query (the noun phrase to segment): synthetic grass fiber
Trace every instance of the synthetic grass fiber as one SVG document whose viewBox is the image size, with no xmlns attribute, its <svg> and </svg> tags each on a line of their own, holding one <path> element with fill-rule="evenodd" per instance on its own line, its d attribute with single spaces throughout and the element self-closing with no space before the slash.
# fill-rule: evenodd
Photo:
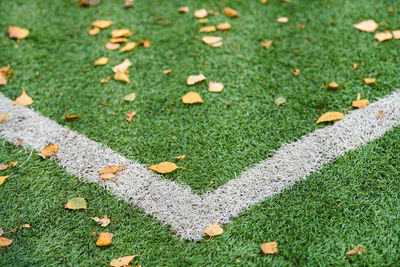
<svg viewBox="0 0 400 267">
<path fill-rule="evenodd" d="M 192 171 L 180 170 L 164 177 L 185 184 L 198 193 L 214 190 L 269 156 L 284 143 L 291 142 L 319 127 L 313 123 L 325 111 L 345 111 L 358 93 L 372 101 L 399 87 L 398 63 L 400 42 L 395 39 L 378 45 L 371 35 L 354 30 L 351 25 L 365 19 L 373 19 L 381 23 L 380 30 L 400 28 L 400 3 L 389 1 L 314 1 L 308 0 L 285 3 L 274 1 L 262 6 L 258 1 L 135 1 L 133 9 L 123 10 L 121 1 L 107 1 L 94 8 L 78 8 L 76 1 L 20 1 L 2 0 L 0 4 L 1 16 L 0 27 L 4 33 L 9 25 L 17 25 L 31 30 L 28 38 L 17 43 L 4 35 L 0 39 L 0 66 L 11 64 L 14 71 L 7 85 L 0 87 L 0 91 L 13 100 L 25 88 L 35 101 L 33 108 L 48 117 L 108 146 L 127 157 L 148 165 L 167 160 L 173 161 L 176 155 L 189 155 L 180 165 Z M 384 137 L 344 156 L 307 180 L 243 213 L 226 228 L 223 236 L 195 243 L 179 240 L 157 221 L 115 199 L 95 185 L 82 183 L 68 175 L 53 162 L 41 160 L 37 155 L 5 143 L 0 152 L 1 164 L 15 159 L 24 165 L 2 172 L 11 176 L 0 188 L 0 228 L 6 231 L 24 223 L 30 223 L 32 228 L 6 235 L 15 241 L 9 248 L 0 251 L 2 265 L 91 265 L 133 253 L 141 254 L 134 263 L 145 265 L 310 265 L 322 264 L 395 265 L 400 261 L 399 230 L 399 201 L 400 131 L 397 127 Z M 223 16 L 210 17 L 210 25 L 229 20 L 233 29 L 223 34 L 224 46 L 214 50 L 201 43 L 196 32 L 201 27 L 191 14 L 178 14 L 176 9 L 187 4 L 192 10 L 204 7 L 211 10 L 221 10 L 226 4 L 242 13 L 240 19 L 230 20 Z M 136 49 L 124 55 L 104 49 L 111 30 L 125 27 L 134 31 L 133 40 L 151 39 L 152 47 L 148 49 Z M 102 230 L 89 217 L 103 215 L 120 219 L 109 226 L 119 247 L 97 248 L 90 232 Z M 98 80 L 112 75 L 111 67 L 121 62 L 126 56 L 133 62 L 130 72 L 132 82 L 128 85 L 112 81 L 101 85 Z M 204 83 L 188 88 L 185 84 L 186 76 L 201 72 L 210 80 L 223 82 L 226 88 L 222 94 L 208 94 Z M 78 196 L 86 197 L 90 206 L 87 212 L 69 212 L 64 209 L 65 199 Z M 93 37 L 86 33 L 93 21 L 101 18 L 114 20 L 114 26 Z M 189 89 L 201 93 L 205 104 L 187 107 L 179 100 Z M 280 253 L 269 258 L 259 254 L 259 243 L 278 240 Z M 359 243 L 365 247 L 367 253 L 347 258 L 344 253 Z M 111 59 L 108 66 L 93 68 L 93 60 L 108 55 Z M 133 91 L 138 95 L 134 103 L 120 103 L 122 97 Z M 133 108 L 138 114 L 130 125 L 124 121 L 126 113 Z M 332 81 L 345 85 L 334 91 L 323 89 L 324 85 Z M 274 39 L 270 50 L 264 50 L 259 43 L 264 39 Z M 361 81 L 366 77 L 377 77 L 377 85 L 367 86 Z M 277 96 L 285 96 L 288 102 L 277 108 L 273 102 Z M 83 116 L 72 122 L 65 121 L 63 115 L 76 113 Z M 281 25 L 274 21 L 281 16 L 290 17 L 289 24 Z M 302 72 L 296 77 L 289 72 L 293 68 L 299 68 Z M 351 71 L 354 62 L 360 63 L 361 70 Z M 160 71 L 173 67 L 173 72 L 167 76 Z M 298 29 L 298 23 L 306 24 L 306 29 Z M 395 12 L 387 12 L 390 5 Z"/>
</svg>

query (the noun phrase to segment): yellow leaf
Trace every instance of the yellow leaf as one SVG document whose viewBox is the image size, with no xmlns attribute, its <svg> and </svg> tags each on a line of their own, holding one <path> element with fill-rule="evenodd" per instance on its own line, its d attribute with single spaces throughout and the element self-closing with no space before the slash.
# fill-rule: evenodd
<svg viewBox="0 0 400 267">
<path fill-rule="evenodd" d="M 372 33 L 376 31 L 378 29 L 379 25 L 373 20 L 366 20 L 361 22 L 357 24 L 352 25 L 355 26 L 353 27 L 361 31 Z"/>
<path fill-rule="evenodd" d="M 0 237 L 0 247 L 2 247 L 9 246 L 13 241 L 10 239 L 4 237 Z"/>
<path fill-rule="evenodd" d="M 200 28 L 199 31 L 201 33 L 207 32 L 206 33 L 210 32 L 214 32 L 216 31 L 216 27 L 214 26 L 207 26 Z"/>
<path fill-rule="evenodd" d="M 220 235 L 224 232 L 222 227 L 217 224 L 219 223 L 215 222 L 214 224 L 207 226 L 204 229 L 204 233 L 211 237 L 215 236 L 219 236 Z"/>
<path fill-rule="evenodd" d="M 210 80 L 209 85 L 209 92 L 213 92 L 216 93 L 220 92 L 224 89 L 224 85 L 222 83 L 216 82 L 211 82 Z"/>
<path fill-rule="evenodd" d="M 211 36 L 204 36 L 202 39 L 203 42 L 208 45 L 212 47 L 218 47 L 222 45 L 222 39 L 221 37 Z"/>
<path fill-rule="evenodd" d="M 6 170 L 9 166 L 8 165 L 0 164 L 0 171 Z"/>
<path fill-rule="evenodd" d="M 178 156 L 175 158 L 181 160 L 185 159 L 186 155 L 180 155 L 182 156 Z"/>
<path fill-rule="evenodd" d="M 123 7 L 125 8 L 129 8 L 133 6 L 133 4 L 134 0 L 125 0 L 124 3 Z"/>
<path fill-rule="evenodd" d="M 133 255 L 131 256 L 127 256 L 115 259 L 114 259 L 110 262 L 110 266 L 115 267 L 122 267 L 129 266 L 129 263 L 136 257 L 140 255 Z"/>
<path fill-rule="evenodd" d="M 114 79 L 118 81 L 122 81 L 128 83 L 130 83 L 128 72 L 116 72 L 114 76 Z"/>
<path fill-rule="evenodd" d="M 110 173 L 114 173 L 114 174 L 119 171 L 120 165 L 119 164 L 115 165 L 108 166 L 104 169 L 99 171 L 100 174 Z"/>
<path fill-rule="evenodd" d="M 0 176 L 0 185 L 2 185 L 9 176 Z"/>
<path fill-rule="evenodd" d="M 182 102 L 186 104 L 192 104 L 199 103 L 203 103 L 203 101 L 200 95 L 196 92 L 190 92 L 186 94 L 182 97 Z"/>
<path fill-rule="evenodd" d="M 73 210 L 83 209 L 87 209 L 87 204 L 85 199 L 80 197 L 77 198 L 69 199 L 65 206 L 65 208 Z"/>
<path fill-rule="evenodd" d="M 331 88 L 338 88 L 339 86 L 336 82 L 332 82 L 328 84 L 328 87 Z"/>
<path fill-rule="evenodd" d="M 101 218 L 96 217 L 92 217 L 93 220 L 97 222 L 100 226 L 105 227 L 110 224 L 111 221 L 107 216 L 106 214 L 104 217 L 100 219 Z"/>
<path fill-rule="evenodd" d="M 9 26 L 8 30 L 8 34 L 9 38 L 16 39 L 22 39 L 26 38 L 29 34 L 29 30 L 16 26 Z"/>
<path fill-rule="evenodd" d="M 30 224 L 25 224 L 21 225 L 21 228 L 30 228 L 31 227 Z"/>
<path fill-rule="evenodd" d="M 93 26 L 98 28 L 101 29 L 105 29 L 112 25 L 113 23 L 113 21 L 109 20 L 97 20 L 92 23 Z"/>
<path fill-rule="evenodd" d="M 121 38 L 111 38 L 110 41 L 112 43 L 121 43 L 129 41 L 127 40 L 129 39 L 123 37 Z"/>
<path fill-rule="evenodd" d="M 362 245 L 358 244 L 356 247 L 350 250 L 345 254 L 350 255 L 357 254 L 361 254 L 366 251 L 364 250 Z"/>
<path fill-rule="evenodd" d="M 108 57 L 102 57 L 94 61 L 94 66 L 98 66 L 105 65 L 108 63 L 109 59 Z"/>
<path fill-rule="evenodd" d="M 96 28 L 93 28 L 89 30 L 88 31 L 89 34 L 93 36 L 97 35 L 100 31 L 100 29 L 95 27 Z"/>
<path fill-rule="evenodd" d="M 112 38 L 125 37 L 130 37 L 132 35 L 129 29 L 119 29 L 117 30 L 112 30 L 111 34 L 112 36 Z"/>
<path fill-rule="evenodd" d="M 102 232 L 101 232 L 96 243 L 97 246 L 106 246 L 111 244 L 112 242 L 113 235 L 112 233 Z"/>
<path fill-rule="evenodd" d="M 268 2 L 268 0 L 260 0 L 260 3 L 264 4 Z"/>
<path fill-rule="evenodd" d="M 352 107 L 359 108 L 364 108 L 369 105 L 370 102 L 366 99 L 360 99 L 362 100 L 353 101 L 352 103 Z"/>
<path fill-rule="evenodd" d="M 240 16 L 240 13 L 233 9 L 228 7 L 224 7 L 224 11 L 226 15 L 227 16 L 231 18 L 235 18 Z"/>
<path fill-rule="evenodd" d="M 7 79 L 7 75 L 11 74 L 12 72 L 11 68 L 10 70 L 10 65 L 8 65 L 5 67 L 0 68 L 0 85 L 4 85 L 7 84 L 8 80 Z"/>
<path fill-rule="evenodd" d="M 13 104 L 16 105 L 28 106 L 32 104 L 33 104 L 34 101 L 33 100 L 26 92 L 23 88 L 22 94 L 18 97 L 15 100 Z"/>
<path fill-rule="evenodd" d="M 272 44 L 273 40 L 265 40 L 263 41 L 262 41 L 261 45 L 262 43 L 262 45 L 265 49 L 269 49 Z"/>
<path fill-rule="evenodd" d="M 375 84 L 376 80 L 375 78 L 364 78 L 363 80 L 365 84 L 369 85 L 370 84 Z"/>
<path fill-rule="evenodd" d="M 105 174 L 100 174 L 100 178 L 104 181 L 111 180 L 115 178 L 117 176 L 113 173 L 103 173 Z"/>
<path fill-rule="evenodd" d="M 110 79 L 110 77 L 106 77 L 108 78 L 102 79 L 99 81 L 102 83 L 108 83 Z"/>
<path fill-rule="evenodd" d="M 126 45 L 119 50 L 119 53 L 124 53 L 122 52 L 130 51 L 136 47 L 136 42 L 128 42 Z"/>
<path fill-rule="evenodd" d="M 374 37 L 378 42 L 381 42 L 392 39 L 393 38 L 392 34 L 388 31 L 384 31 L 386 32 L 380 32 L 375 34 Z"/>
<path fill-rule="evenodd" d="M 400 39 L 400 30 L 394 30 L 396 31 L 392 31 L 393 38 L 396 39 Z"/>
<path fill-rule="evenodd" d="M 140 45 L 144 47 L 145 48 L 150 48 L 151 46 L 150 41 L 149 43 L 149 39 L 145 39 L 145 40 L 138 41 L 138 45 Z"/>
<path fill-rule="evenodd" d="M 296 69 L 291 70 L 291 73 L 295 76 L 299 74 L 300 73 L 300 69 L 294 68 Z"/>
<path fill-rule="evenodd" d="M 181 7 L 177 10 L 181 13 L 185 13 L 189 12 L 189 7 L 187 6 L 182 6 L 184 7 Z"/>
<path fill-rule="evenodd" d="M 135 93 L 132 93 L 127 95 L 124 97 L 125 102 L 126 101 L 127 101 L 131 102 L 135 100 L 136 96 L 136 95 Z"/>
<path fill-rule="evenodd" d="M 224 23 L 221 23 L 217 25 L 217 29 L 222 31 L 225 30 L 229 30 L 231 28 L 231 24 L 227 22 L 222 22 Z"/>
<path fill-rule="evenodd" d="M 198 74 L 200 75 L 192 75 L 188 76 L 187 81 L 187 85 L 193 85 L 202 81 L 206 80 L 206 77 L 202 74 Z"/>
<path fill-rule="evenodd" d="M 194 12 L 194 16 L 199 19 L 206 17 L 208 14 L 207 10 L 203 8 L 204 9 L 196 10 Z"/>
<path fill-rule="evenodd" d="M 279 17 L 277 20 L 278 23 L 286 23 L 290 20 L 286 17 Z"/>
<path fill-rule="evenodd" d="M 9 112 L 10 111 L 6 112 L 0 115 L 0 123 L 1 123 L 5 120 L 9 113 Z"/>
<path fill-rule="evenodd" d="M 43 159 L 44 158 L 48 157 L 53 156 L 58 152 L 59 148 L 60 147 L 56 144 L 53 144 L 46 146 L 41 150 L 40 155 Z"/>
<path fill-rule="evenodd" d="M 344 114 L 339 112 L 328 112 L 324 114 L 317 120 L 316 124 L 323 122 L 332 122 L 341 120 L 344 116 Z"/>
<path fill-rule="evenodd" d="M 202 18 L 204 19 L 199 19 L 198 22 L 202 24 L 208 23 L 210 21 L 208 19 Z"/>
<path fill-rule="evenodd" d="M 118 65 L 117 65 L 113 67 L 113 71 L 116 73 L 117 72 L 121 72 L 123 73 L 127 71 L 128 69 L 132 64 L 129 60 L 130 59 L 125 59 L 123 62 Z"/>
<path fill-rule="evenodd" d="M 75 114 L 73 115 L 64 115 L 64 118 L 68 120 L 74 119 L 80 116 L 81 115 Z"/>
<path fill-rule="evenodd" d="M 119 43 L 115 43 L 109 42 L 106 44 L 106 48 L 109 50 L 115 50 L 119 48 L 120 46 L 120 44 Z"/>
<path fill-rule="evenodd" d="M 265 254 L 271 255 L 272 254 L 276 254 L 278 251 L 278 246 L 276 242 L 274 241 L 272 242 L 270 242 L 264 243 L 260 245 L 261 251 Z"/>
<path fill-rule="evenodd" d="M 156 172 L 164 174 L 167 173 L 169 173 L 179 168 L 175 163 L 169 162 L 161 162 L 161 163 L 154 165 L 152 165 L 148 168 Z"/>
<path fill-rule="evenodd" d="M 166 74 L 166 75 L 172 72 L 172 69 L 169 69 L 161 71 L 164 73 L 162 74 Z"/>
</svg>

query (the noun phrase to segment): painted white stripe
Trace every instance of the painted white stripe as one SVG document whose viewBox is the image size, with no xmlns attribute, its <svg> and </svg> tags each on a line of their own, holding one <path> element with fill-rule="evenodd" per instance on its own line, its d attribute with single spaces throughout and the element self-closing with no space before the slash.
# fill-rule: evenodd
<svg viewBox="0 0 400 267">
<path fill-rule="evenodd" d="M 0 136 L 10 142 L 17 143 L 16 138 L 22 138 L 24 146 L 40 151 L 46 144 L 55 143 L 61 147 L 55 159 L 68 173 L 83 178 L 87 181 L 98 183 L 113 194 L 127 202 L 140 207 L 148 214 L 152 215 L 175 230 L 184 238 L 195 240 L 202 238 L 204 227 L 216 221 L 225 225 L 242 211 L 270 196 L 277 194 L 297 181 L 305 178 L 311 173 L 319 170 L 326 164 L 345 153 L 379 137 L 395 126 L 400 124 L 400 90 L 362 109 L 352 111 L 342 120 L 331 126 L 327 126 L 303 137 L 294 143 L 283 145 L 274 156 L 246 171 L 238 178 L 230 181 L 216 190 L 202 195 L 195 194 L 189 187 L 169 181 L 150 171 L 145 166 L 129 160 L 105 146 L 89 139 L 81 134 L 70 130 L 28 108 L 12 105 L 12 101 L 0 94 L 0 114 L 6 111 L 11 111 L 6 120 L 0 126 Z M 116 180 L 104 182 L 99 180 L 98 171 L 106 165 L 121 164 L 125 169 L 119 174 Z M 385 118 L 379 118 L 377 113 L 384 110 Z"/>
</svg>

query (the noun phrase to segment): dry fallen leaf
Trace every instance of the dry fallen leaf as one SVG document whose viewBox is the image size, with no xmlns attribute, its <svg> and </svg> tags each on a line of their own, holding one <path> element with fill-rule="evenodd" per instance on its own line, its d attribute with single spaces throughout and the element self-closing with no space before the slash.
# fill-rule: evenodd
<svg viewBox="0 0 400 267">
<path fill-rule="evenodd" d="M 233 9 L 228 7 L 226 7 L 225 6 L 224 11 L 226 15 L 227 16 L 231 18 L 235 18 L 240 16 L 240 13 Z"/>
<path fill-rule="evenodd" d="M 224 89 L 224 85 L 222 83 L 216 82 L 211 82 L 210 80 L 209 85 L 209 92 L 217 93 L 222 91 Z"/>
<path fill-rule="evenodd" d="M 0 171 L 6 170 L 8 167 L 8 165 L 0 164 Z"/>
<path fill-rule="evenodd" d="M 129 94 L 125 96 L 124 96 L 123 100 L 125 101 L 132 102 L 135 100 L 136 96 L 136 95 L 135 93 L 131 93 Z"/>
<path fill-rule="evenodd" d="M 123 7 L 125 8 L 129 8 L 133 6 L 133 4 L 134 0 L 125 0 L 124 3 Z"/>
<path fill-rule="evenodd" d="M 120 44 L 119 43 L 115 43 L 109 42 L 106 44 L 106 48 L 109 50 L 115 50 L 119 48 L 120 46 Z"/>
<path fill-rule="evenodd" d="M 369 85 L 370 84 L 375 84 L 376 80 L 375 78 L 364 78 L 363 80 L 365 84 Z"/>
<path fill-rule="evenodd" d="M 99 171 L 100 174 L 111 173 L 115 174 L 120 169 L 120 165 L 118 164 L 114 165 L 110 165 L 108 166 L 104 169 Z"/>
<path fill-rule="evenodd" d="M 220 235 L 224 232 L 222 227 L 217 224 L 219 223 L 215 222 L 214 224 L 207 226 L 204 229 L 204 233 L 211 237 L 215 236 L 219 236 Z"/>
<path fill-rule="evenodd" d="M 360 99 L 362 100 L 353 101 L 352 103 L 352 107 L 359 108 L 364 108 L 369 105 L 370 102 L 366 99 Z"/>
<path fill-rule="evenodd" d="M 98 66 L 105 65 L 108 63 L 109 59 L 108 57 L 102 57 L 94 61 L 94 66 Z"/>
<path fill-rule="evenodd" d="M 214 26 L 206 26 L 199 29 L 200 34 L 201 33 L 215 32 L 216 31 L 216 27 Z"/>
<path fill-rule="evenodd" d="M 274 240 L 273 242 L 269 242 L 261 244 L 260 247 L 263 254 L 269 254 L 267 255 L 276 254 L 278 251 L 278 246 L 276 242 Z"/>
<path fill-rule="evenodd" d="M 73 210 L 83 209 L 87 209 L 87 204 L 85 199 L 80 197 L 76 197 L 78 198 L 69 199 L 65 206 L 65 208 Z"/>
<path fill-rule="evenodd" d="M 10 111 L 6 112 L 0 115 L 0 123 L 1 123 L 5 120 L 9 113 L 9 112 Z"/>
<path fill-rule="evenodd" d="M 200 82 L 207 79 L 206 78 L 203 74 L 198 74 L 200 75 L 192 75 L 188 76 L 187 81 L 187 85 L 193 85 Z"/>
<path fill-rule="evenodd" d="M 100 179 L 104 181 L 111 180 L 115 178 L 117 176 L 113 173 L 103 173 L 105 174 L 100 174 Z"/>
<path fill-rule="evenodd" d="M 59 148 L 60 147 L 56 144 L 53 144 L 46 146 L 41 150 L 40 155 L 42 158 L 46 158 L 52 156 L 53 156 L 58 152 Z"/>
<path fill-rule="evenodd" d="M 128 39 L 124 37 L 119 37 L 121 38 L 111 38 L 110 41 L 112 43 L 120 43 L 127 42 L 128 40 Z"/>
<path fill-rule="evenodd" d="M 181 7 L 177 10 L 181 13 L 185 13 L 189 12 L 189 7 L 187 6 L 182 6 L 184 7 Z"/>
<path fill-rule="evenodd" d="M 296 69 L 292 69 L 291 72 L 294 76 L 298 75 L 300 73 L 300 69 L 294 68 Z"/>
<path fill-rule="evenodd" d="M 190 104 L 203 103 L 203 101 L 200 95 L 196 92 L 190 92 L 186 94 L 182 97 L 182 102 L 186 104 Z"/>
<path fill-rule="evenodd" d="M 129 76 L 128 77 L 128 72 L 123 73 L 121 72 L 116 72 L 114 76 L 114 79 L 117 81 L 122 81 L 128 83 L 130 83 Z"/>
<path fill-rule="evenodd" d="M 9 176 L 0 176 L 0 185 L 2 185 Z"/>
<path fill-rule="evenodd" d="M 219 44 L 223 45 L 222 44 L 222 37 L 212 36 L 204 36 L 202 39 L 203 42 L 212 47 L 218 47 L 218 45 L 220 46 Z"/>
<path fill-rule="evenodd" d="M 372 33 L 376 31 L 378 29 L 379 25 L 373 20 L 366 20 L 356 24 L 352 25 L 357 29 L 361 31 Z"/>
<path fill-rule="evenodd" d="M 362 245 L 358 244 L 356 247 L 350 250 L 345 254 L 350 255 L 357 254 L 361 254 L 366 251 L 364 250 Z"/>
<path fill-rule="evenodd" d="M 113 71 L 116 73 L 117 72 L 126 72 L 128 69 L 132 64 L 129 60 L 130 59 L 125 59 L 123 62 L 118 65 L 117 65 L 113 67 Z"/>
<path fill-rule="evenodd" d="M 111 77 L 106 77 L 108 78 L 102 79 L 99 81 L 102 83 L 108 83 Z"/>
<path fill-rule="evenodd" d="M 167 75 L 168 73 L 169 75 L 172 71 L 172 69 L 165 69 L 167 70 L 163 70 L 162 73 Z"/>
<path fill-rule="evenodd" d="M 396 31 L 392 31 L 393 38 L 396 39 L 400 39 L 400 30 L 394 30 Z"/>
<path fill-rule="evenodd" d="M 14 167 L 19 163 L 17 162 L 10 161 L 9 165 L 8 163 L 8 168 L 10 168 Z"/>
<path fill-rule="evenodd" d="M 120 49 L 119 52 L 120 53 L 128 51 L 130 51 L 136 47 L 136 42 L 128 42 L 125 46 Z"/>
<path fill-rule="evenodd" d="M 10 245 L 13 241 L 10 239 L 2 237 L 0 237 L 0 247 L 5 247 Z"/>
<path fill-rule="evenodd" d="M 177 156 L 176 159 L 181 160 L 185 159 L 186 155 L 180 155 L 182 156 Z"/>
<path fill-rule="evenodd" d="M 133 118 L 136 114 L 136 112 L 135 111 L 131 111 L 129 112 L 128 112 L 127 116 L 126 121 L 131 122 Z"/>
<path fill-rule="evenodd" d="M 151 47 L 151 43 L 150 43 L 149 39 L 145 39 L 145 40 L 138 41 L 138 45 L 140 45 L 144 47 L 145 48 L 149 48 Z"/>
<path fill-rule="evenodd" d="M 231 28 L 231 24 L 227 22 L 222 22 L 224 23 L 220 23 L 217 25 L 217 29 L 222 31 L 225 30 L 229 30 Z"/>
<path fill-rule="evenodd" d="M 113 21 L 109 20 L 97 20 L 93 22 L 92 25 L 97 28 L 101 29 L 105 29 L 109 27 L 113 24 Z"/>
<path fill-rule="evenodd" d="M 102 232 L 101 232 L 96 243 L 97 246 L 106 246 L 111 244 L 112 242 L 113 235 L 112 233 Z"/>
<path fill-rule="evenodd" d="M 105 227 L 110 224 L 111 220 L 106 216 L 108 215 L 106 215 L 101 219 L 97 217 L 92 217 L 93 220 L 97 222 L 100 226 Z"/>
<path fill-rule="evenodd" d="M 333 122 L 341 120 L 344 116 L 344 114 L 339 112 L 328 112 L 324 114 L 317 120 L 316 124 L 317 123 L 318 124 L 322 122 Z"/>
<path fill-rule="evenodd" d="M 260 3 L 264 4 L 268 2 L 268 0 L 260 0 Z"/>
<path fill-rule="evenodd" d="M 332 82 L 328 84 L 329 89 L 330 88 L 334 88 L 333 89 L 340 87 L 339 86 L 336 82 Z"/>
<path fill-rule="evenodd" d="M 378 118 L 384 118 L 385 117 L 384 112 L 383 110 L 379 111 L 378 112 Z"/>
<path fill-rule="evenodd" d="M 136 257 L 140 255 L 133 255 L 131 256 L 127 256 L 115 259 L 114 259 L 110 262 L 110 266 L 115 267 L 121 267 L 130 266 L 129 263 Z"/>
<path fill-rule="evenodd" d="M 276 21 L 279 23 L 286 23 L 290 20 L 286 17 L 279 17 Z"/>
<path fill-rule="evenodd" d="M 175 163 L 169 162 L 161 162 L 161 163 L 154 165 L 149 166 L 149 170 L 150 169 L 158 173 L 163 173 L 161 174 L 169 173 L 179 168 Z"/>
<path fill-rule="evenodd" d="M 357 69 L 360 69 L 359 65 L 357 64 L 359 63 L 354 63 L 352 67 L 352 69 L 353 71 Z"/>
<path fill-rule="evenodd" d="M 209 22 L 209 20 L 204 18 L 202 19 L 198 19 L 198 21 L 200 24 L 204 24 Z"/>
<path fill-rule="evenodd" d="M 196 10 L 194 12 L 194 16 L 199 19 L 206 17 L 208 14 L 207 10 L 203 8 L 204 9 Z"/>
<path fill-rule="evenodd" d="M 112 38 L 126 37 L 130 37 L 132 34 L 129 29 L 118 29 L 116 30 L 112 30 L 111 34 L 112 36 Z"/>
<path fill-rule="evenodd" d="M 100 4 L 101 2 L 101 0 L 80 0 L 79 5 L 80 6 L 95 6 Z"/>
<path fill-rule="evenodd" d="M 79 114 L 74 114 L 70 115 L 64 115 L 64 118 L 68 120 L 71 120 L 76 118 L 80 116 Z"/>
<path fill-rule="evenodd" d="M 23 89 L 22 94 L 18 97 L 17 97 L 13 103 L 13 105 L 17 105 L 28 106 L 34 103 L 33 99 L 26 93 L 25 89 Z"/>
<path fill-rule="evenodd" d="M 279 98 L 275 99 L 274 103 L 275 101 L 275 103 L 278 107 L 283 104 L 286 103 L 286 98 L 282 97 L 277 97 Z"/>
<path fill-rule="evenodd" d="M 10 65 L 8 65 L 5 67 L 0 68 L 0 85 L 4 85 L 7 84 L 8 80 L 7 79 L 7 75 L 8 75 L 12 73 L 12 69 L 11 69 Z"/>
<path fill-rule="evenodd" d="M 89 34 L 93 36 L 97 35 L 100 31 L 100 29 L 96 27 L 93 28 L 89 30 L 88 31 Z"/>
<path fill-rule="evenodd" d="M 29 30 L 16 26 L 9 26 L 8 30 L 8 34 L 9 38 L 15 39 L 19 39 L 18 40 L 26 38 L 29 34 Z"/>
<path fill-rule="evenodd" d="M 383 31 L 385 32 L 380 32 L 375 34 L 374 37 L 378 42 L 381 42 L 389 40 L 393 38 L 393 35 L 388 31 Z"/>
<path fill-rule="evenodd" d="M 262 45 L 265 49 L 269 49 L 272 44 L 273 40 L 265 40 L 263 41 L 262 41 L 261 45 L 262 43 Z"/>
<path fill-rule="evenodd" d="M 31 228 L 30 224 L 24 224 L 19 227 L 23 228 Z"/>
</svg>

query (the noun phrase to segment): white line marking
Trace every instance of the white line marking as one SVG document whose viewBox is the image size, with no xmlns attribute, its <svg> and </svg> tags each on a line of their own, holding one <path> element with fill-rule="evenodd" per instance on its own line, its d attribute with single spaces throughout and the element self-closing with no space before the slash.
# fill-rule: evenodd
<svg viewBox="0 0 400 267">
<path fill-rule="evenodd" d="M 400 90 L 362 109 L 352 111 L 341 120 L 333 125 L 319 129 L 293 143 L 283 145 L 273 156 L 241 174 L 239 178 L 230 181 L 212 192 L 197 196 L 189 187 L 165 179 L 149 170 L 145 166 L 129 160 L 105 146 L 91 140 L 83 135 L 66 128 L 28 108 L 12 105 L 12 101 L 0 94 L 0 113 L 11 111 L 6 120 L 0 124 L 0 136 L 10 142 L 16 143 L 18 137 L 23 139 L 22 145 L 40 151 L 46 144 L 55 143 L 61 147 L 55 159 L 67 172 L 91 182 L 96 182 L 119 198 L 141 208 L 178 232 L 184 239 L 197 240 L 202 238 L 204 227 L 216 221 L 221 224 L 226 224 L 242 211 L 270 196 L 277 194 L 297 181 L 305 178 L 311 173 L 319 170 L 326 164 L 347 152 L 380 137 L 387 131 L 400 123 Z M 111 163 L 125 165 L 125 169 L 118 175 L 116 180 L 104 182 L 99 180 L 98 171 Z M 379 118 L 377 113 L 384 110 L 385 118 Z"/>
</svg>

